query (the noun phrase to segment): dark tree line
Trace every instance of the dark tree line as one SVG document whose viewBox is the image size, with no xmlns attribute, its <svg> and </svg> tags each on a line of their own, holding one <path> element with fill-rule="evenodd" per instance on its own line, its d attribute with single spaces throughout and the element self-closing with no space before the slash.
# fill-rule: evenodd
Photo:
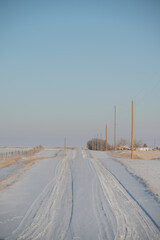
<svg viewBox="0 0 160 240">
<path fill-rule="evenodd" d="M 106 151 L 106 140 L 101 139 L 97 138 L 93 138 L 87 142 L 87 147 L 89 150 Z M 128 149 L 131 148 L 129 141 L 125 139 L 121 138 L 117 144 L 117 150 L 120 147 L 128 147 Z M 140 140 L 134 140 L 134 148 L 136 149 L 142 147 L 147 147 L 147 144 L 143 144 Z M 107 144 L 107 150 L 112 150 L 114 149 L 113 145 Z"/>
<path fill-rule="evenodd" d="M 87 142 L 87 148 L 91 150 L 104 151 L 106 151 L 106 141 L 102 139 L 94 138 L 90 140 Z M 107 144 L 107 150 L 112 150 L 113 148 L 114 147 L 109 144 Z"/>
</svg>

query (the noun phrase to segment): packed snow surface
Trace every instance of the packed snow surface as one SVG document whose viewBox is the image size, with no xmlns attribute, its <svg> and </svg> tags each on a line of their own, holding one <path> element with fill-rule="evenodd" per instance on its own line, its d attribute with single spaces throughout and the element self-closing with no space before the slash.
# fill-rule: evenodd
<svg viewBox="0 0 160 240">
<path fill-rule="evenodd" d="M 36 239 L 41 240 L 62 240 L 81 239 L 85 240 L 128 239 L 160 239 L 160 205 L 146 189 L 145 185 L 137 178 L 129 173 L 123 165 L 113 159 L 105 153 L 82 150 L 67 150 L 66 152 L 58 150 L 40 152 L 38 156 L 46 156 L 46 159 L 40 160 L 25 172 L 17 182 L 12 186 L 0 191 L 0 239 L 8 239 L 13 240 L 28 239 L 32 240 Z"/>
<path fill-rule="evenodd" d="M 131 160 L 133 159 L 128 159 L 118 158 L 118 162 L 119 161 L 127 167 L 128 171 L 129 171 L 134 174 L 141 178 L 147 186 L 150 191 L 154 193 L 159 200 L 160 200 L 160 159 L 144 160 L 137 159 Z"/>
</svg>

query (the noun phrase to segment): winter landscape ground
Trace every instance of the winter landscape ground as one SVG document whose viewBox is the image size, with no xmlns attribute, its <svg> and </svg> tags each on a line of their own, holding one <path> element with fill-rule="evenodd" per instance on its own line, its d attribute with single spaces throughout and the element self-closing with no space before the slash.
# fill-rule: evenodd
<svg viewBox="0 0 160 240">
<path fill-rule="evenodd" d="M 91 151 L 84 149 L 68 149 L 65 151 L 62 149 L 45 149 L 31 157 L 22 158 L 12 164 L 0 168 L 0 239 L 35 239 L 62 240 L 81 239 L 85 240 L 128 239 L 160 239 L 160 188 L 159 184 L 160 180 L 160 160 L 133 160 L 121 158 L 105 152 L 95 151 Z"/>
</svg>

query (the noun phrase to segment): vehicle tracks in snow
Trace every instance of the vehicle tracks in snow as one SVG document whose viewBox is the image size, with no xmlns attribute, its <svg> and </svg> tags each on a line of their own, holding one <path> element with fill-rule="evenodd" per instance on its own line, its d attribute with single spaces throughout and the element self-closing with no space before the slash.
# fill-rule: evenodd
<svg viewBox="0 0 160 240">
<path fill-rule="evenodd" d="M 14 239 L 18 240 L 22 239 L 29 240 L 44 239 L 48 240 L 53 239 L 60 239 L 58 240 L 64 239 L 69 227 L 71 221 L 72 213 L 72 178 L 70 168 L 70 162 L 72 158 L 72 153 L 75 157 L 74 153 L 69 152 L 69 154 L 62 159 L 59 163 L 56 169 L 55 176 L 47 185 L 31 206 L 16 230 L 14 231 L 12 235 L 9 239 Z"/>
<path fill-rule="evenodd" d="M 108 217 L 109 221 L 111 225 L 108 230 L 108 224 L 102 228 L 102 226 L 100 223 L 100 235 L 99 239 L 143 239 L 147 240 L 152 239 L 160 239 L 160 234 L 159 230 L 152 221 L 143 210 L 129 194 L 111 173 L 105 168 L 103 166 L 99 161 L 92 156 L 91 161 L 95 169 L 97 175 L 106 200 L 104 203 L 101 203 L 101 207 L 95 204 L 96 207 L 98 222 L 101 222 L 101 216 L 103 211 Z M 99 194 L 96 193 L 96 185 L 93 192 L 94 198 L 98 198 Z M 95 202 L 100 203 L 100 200 L 96 199 Z M 113 213 L 109 217 L 109 212 Z M 111 228 L 113 230 L 111 233 Z M 111 234 L 110 236 L 107 234 Z M 107 238 L 104 237 L 107 236 Z"/>
<path fill-rule="evenodd" d="M 67 151 L 63 158 L 59 160 L 53 179 L 49 182 L 33 203 L 26 213 L 18 227 L 8 239 L 17 240 L 44 240 L 67 240 L 78 239 L 89 240 L 124 239 L 128 240 L 137 239 L 160 239 L 160 234 L 159 230 L 139 205 L 119 182 L 113 174 L 101 164 L 99 160 L 85 150 L 79 151 L 75 150 L 73 151 Z"/>
</svg>

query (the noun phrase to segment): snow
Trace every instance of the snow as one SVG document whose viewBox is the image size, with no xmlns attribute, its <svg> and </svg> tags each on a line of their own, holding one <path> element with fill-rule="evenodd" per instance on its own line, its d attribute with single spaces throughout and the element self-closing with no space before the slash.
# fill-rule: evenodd
<svg viewBox="0 0 160 240">
<path fill-rule="evenodd" d="M 132 173 L 141 178 L 151 192 L 155 194 L 155 195 L 160 201 L 160 164 L 160 160 L 147 160 L 133 159 L 135 160 L 128 159 L 118 158 L 118 162 L 119 161 L 127 167 L 128 171 Z"/>
<path fill-rule="evenodd" d="M 27 148 L 23 147 L 0 147 L 0 153 L 6 153 L 18 151 L 27 151 L 31 149 L 32 148 L 26 147 Z"/>
<path fill-rule="evenodd" d="M 0 239 L 31 239 L 62 240 L 81 239 L 85 240 L 110 239 L 160 239 L 160 221 L 158 217 L 160 214 L 160 204 L 146 189 L 145 185 L 134 175 L 129 173 L 123 165 L 104 152 L 98 152 L 82 150 L 67 150 L 67 152 L 56 150 L 45 150 L 38 154 L 47 158 L 40 160 L 25 172 L 15 184 L 0 191 Z"/>
<path fill-rule="evenodd" d="M 15 170 L 16 166 L 14 165 L 13 165 L 0 169 L 0 180 L 6 178 L 12 174 Z"/>
<path fill-rule="evenodd" d="M 59 152 L 62 152 L 62 150 L 52 149 L 50 150 L 46 149 L 48 150 L 44 150 L 35 154 L 34 156 L 37 157 L 51 157 L 56 155 L 58 151 Z"/>
</svg>

